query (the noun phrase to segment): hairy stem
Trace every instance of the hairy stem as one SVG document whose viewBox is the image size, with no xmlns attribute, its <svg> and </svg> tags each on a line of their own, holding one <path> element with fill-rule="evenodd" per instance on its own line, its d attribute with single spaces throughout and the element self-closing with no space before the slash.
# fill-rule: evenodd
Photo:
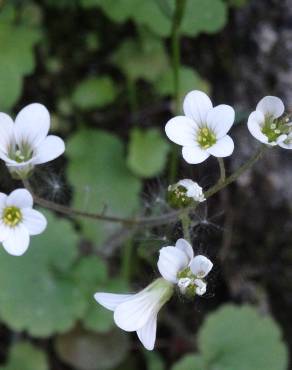
<svg viewBox="0 0 292 370">
<path fill-rule="evenodd" d="M 259 160 L 266 148 L 267 147 L 263 144 L 249 160 L 235 171 L 235 172 L 228 177 L 222 182 L 219 181 L 217 184 L 212 187 L 205 193 L 205 197 L 208 198 L 210 197 L 236 180 L 243 173 L 251 167 Z"/>
<path fill-rule="evenodd" d="M 185 210 L 181 215 L 180 217 L 182 225 L 184 239 L 185 239 L 190 242 L 191 242 L 190 227 L 191 220 L 190 219 L 189 214 L 189 210 Z M 193 208 L 192 210 L 194 210 Z"/>
<path fill-rule="evenodd" d="M 111 216 L 106 215 L 102 213 L 93 213 L 77 210 L 64 205 L 57 204 L 48 200 L 42 198 L 35 194 L 28 180 L 23 180 L 24 187 L 31 193 L 34 199 L 35 203 L 45 208 L 64 214 L 71 216 L 78 216 L 90 219 L 98 220 L 116 223 L 119 223 L 125 226 L 140 226 L 151 227 L 163 225 L 176 221 L 181 218 L 182 215 L 186 210 L 178 210 L 169 212 L 158 216 L 140 217 L 127 218 Z M 236 180 L 239 176 L 253 165 L 262 155 L 266 147 L 265 145 L 262 145 L 252 157 L 244 164 L 240 167 L 223 182 L 219 182 L 205 192 L 205 197 L 208 198 L 212 196 Z M 195 209 L 190 208 L 186 211 L 190 212 Z"/>
</svg>

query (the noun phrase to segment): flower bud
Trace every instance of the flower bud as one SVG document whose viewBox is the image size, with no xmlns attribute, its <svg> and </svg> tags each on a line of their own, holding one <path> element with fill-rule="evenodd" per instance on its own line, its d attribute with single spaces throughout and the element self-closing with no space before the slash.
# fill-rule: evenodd
<svg viewBox="0 0 292 370">
<path fill-rule="evenodd" d="M 203 202 L 205 199 L 202 189 L 198 184 L 190 179 L 183 179 L 177 183 L 169 186 L 168 189 L 167 199 L 170 205 L 174 208 L 185 208 L 189 206 L 193 203 Z"/>
</svg>

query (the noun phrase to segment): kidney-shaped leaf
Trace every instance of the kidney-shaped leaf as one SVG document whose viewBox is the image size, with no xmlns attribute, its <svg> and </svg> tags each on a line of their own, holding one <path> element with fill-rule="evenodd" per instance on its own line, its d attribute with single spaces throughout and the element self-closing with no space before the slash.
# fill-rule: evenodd
<svg viewBox="0 0 292 370">
<path fill-rule="evenodd" d="M 26 330 L 32 335 L 41 337 L 48 336 L 56 332 L 63 332 L 71 328 L 76 320 L 82 313 L 84 309 L 84 303 L 83 296 L 70 277 L 72 265 L 77 256 L 77 235 L 69 222 L 55 217 L 47 213 L 48 227 L 43 234 L 33 237 L 29 248 L 25 255 L 18 257 L 10 256 L 1 248 L 0 255 L 0 319 L 13 329 L 19 331 Z"/>
</svg>

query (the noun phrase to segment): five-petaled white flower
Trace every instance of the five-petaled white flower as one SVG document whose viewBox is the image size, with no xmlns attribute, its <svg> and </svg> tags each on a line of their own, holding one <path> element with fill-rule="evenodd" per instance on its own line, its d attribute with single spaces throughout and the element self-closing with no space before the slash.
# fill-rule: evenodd
<svg viewBox="0 0 292 370">
<path fill-rule="evenodd" d="M 38 103 L 33 103 L 23 108 L 16 117 L 15 122 L 5 113 L 0 113 L 0 158 L 5 161 L 6 165 L 12 174 L 19 178 L 24 178 L 28 175 L 35 165 L 46 163 L 60 156 L 65 151 L 65 145 L 63 140 L 57 136 L 51 135 L 47 136 L 50 126 L 50 116 L 46 107 Z"/>
<path fill-rule="evenodd" d="M 249 115 L 248 122 L 248 128 L 250 132 L 256 139 L 265 144 L 273 146 L 278 145 L 283 148 L 288 149 L 292 149 L 292 123 L 288 117 L 283 116 L 285 109 L 283 102 L 280 98 L 273 96 L 266 96 L 260 100 L 256 107 L 256 110 Z"/>
<path fill-rule="evenodd" d="M 211 270 L 214 264 L 206 257 L 202 255 L 198 255 L 194 257 L 193 247 L 184 239 L 178 239 L 175 246 L 169 246 L 161 248 L 158 263 L 158 268 L 162 276 L 168 281 L 174 284 L 177 284 L 183 294 L 186 294 L 190 296 L 194 296 L 194 294 L 203 295 L 206 291 L 206 284 L 203 278 L 205 278 Z"/>
<path fill-rule="evenodd" d="M 7 196 L 5 193 L 0 193 L 0 242 L 2 242 L 4 249 L 10 254 L 16 256 L 22 255 L 28 248 L 30 240 L 30 235 L 37 235 L 43 232 L 47 225 L 46 218 L 39 212 L 33 209 L 33 199 L 30 193 L 25 189 L 16 189 Z"/>
<path fill-rule="evenodd" d="M 217 157 L 225 157 L 231 155 L 234 149 L 234 144 L 232 139 L 227 134 L 234 122 L 235 113 L 232 107 L 224 104 L 213 107 L 210 99 L 205 93 L 195 90 L 188 93 L 184 99 L 183 108 L 185 116 L 177 116 L 168 121 L 165 128 L 166 134 L 171 141 L 183 146 L 182 151 L 183 158 L 190 164 L 195 164 L 200 163 L 207 159 L 210 155 Z"/>
<path fill-rule="evenodd" d="M 156 338 L 157 320 L 158 313 L 161 308 L 171 297 L 173 293 L 173 285 L 161 277 L 153 282 L 143 290 L 136 294 L 115 294 L 98 292 L 94 296 L 97 302 L 106 308 L 114 312 L 114 320 L 117 326 L 126 331 L 131 332 L 136 331 L 140 340 L 146 349 L 153 350 Z"/>
</svg>

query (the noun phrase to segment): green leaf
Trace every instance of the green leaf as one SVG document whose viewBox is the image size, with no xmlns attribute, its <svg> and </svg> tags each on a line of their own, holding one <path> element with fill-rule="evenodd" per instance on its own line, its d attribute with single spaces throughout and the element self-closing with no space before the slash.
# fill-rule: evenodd
<svg viewBox="0 0 292 370">
<path fill-rule="evenodd" d="M 181 31 L 184 34 L 188 36 L 196 36 L 200 33 L 204 32 L 209 33 L 213 33 L 217 32 L 225 26 L 227 19 L 227 13 L 226 4 L 221 0 L 188 0 L 186 4 L 186 8 L 184 13 L 184 17 L 182 22 Z M 167 0 L 172 1 L 174 0 Z"/>
<path fill-rule="evenodd" d="M 156 352 L 145 351 L 145 354 L 147 362 L 147 370 L 165 370 L 165 365 L 162 356 L 161 356 Z"/>
<path fill-rule="evenodd" d="M 208 317 L 199 334 L 198 343 L 204 361 L 208 364 L 208 368 L 219 370 L 245 370 L 249 369 L 264 370 L 286 370 L 288 365 L 288 360 L 287 349 L 282 340 L 279 328 L 272 318 L 268 316 L 261 316 L 254 308 L 247 306 L 238 307 L 230 305 L 226 305 Z"/>
<path fill-rule="evenodd" d="M 74 91 L 72 97 L 72 101 L 75 106 L 80 109 L 87 110 L 103 107 L 111 103 L 115 100 L 117 94 L 117 90 L 111 78 L 106 76 L 97 78 L 93 77 L 88 78 L 80 82 Z"/>
<path fill-rule="evenodd" d="M 21 22 L 15 22 L 15 16 L 14 9 L 9 6 L 4 6 L 4 10 L 0 11 L 0 43 L 1 47 L 0 70 L 0 84 L 2 91 L 0 95 L 0 102 L 1 110 L 10 110 L 20 97 L 22 90 L 23 78 L 32 72 L 35 66 L 34 53 L 33 49 L 36 43 L 40 40 L 41 34 L 40 29 L 29 24 L 25 24 Z"/>
<path fill-rule="evenodd" d="M 197 72 L 191 68 L 186 66 L 181 66 L 179 75 L 180 79 L 180 101 L 182 102 L 186 94 L 190 91 L 195 89 L 205 91 L 203 92 L 210 93 L 210 87 L 207 81 L 201 78 Z M 164 96 L 174 96 L 175 90 L 173 71 L 169 68 L 164 71 L 164 72 L 156 82 L 155 86 L 157 91 Z"/>
<path fill-rule="evenodd" d="M 169 65 L 168 57 L 163 44 L 159 39 L 148 34 L 144 34 L 140 41 L 128 40 L 124 41 L 119 48 L 112 56 L 112 62 L 121 69 L 128 79 L 133 80 L 143 79 L 150 82 L 154 82 Z"/>
<path fill-rule="evenodd" d="M 28 342 L 21 342 L 14 344 L 10 351 L 9 360 L 7 364 L 3 366 L 0 366 L 0 370 L 14 370 L 18 369 L 25 370 L 49 370 L 46 357 L 44 353 Z"/>
<path fill-rule="evenodd" d="M 172 370 L 205 370 L 208 368 L 206 367 L 205 367 L 204 363 L 201 357 L 197 355 L 189 354 L 187 354 L 177 362 L 175 364 L 171 369 Z"/>
<path fill-rule="evenodd" d="M 101 212 L 106 211 L 106 214 L 124 217 L 132 215 L 138 208 L 141 183 L 127 168 L 124 156 L 124 146 L 120 139 L 113 135 L 101 130 L 81 130 L 70 138 L 67 145 L 67 155 L 69 159 L 68 172 L 68 176 L 71 183 L 75 189 L 73 197 L 73 207 L 92 212 Z M 80 219 L 84 235 L 96 245 L 101 245 L 101 243 L 113 233 L 119 229 L 119 225 L 113 223 L 84 219 Z"/>
<path fill-rule="evenodd" d="M 166 163 L 168 153 L 170 148 L 169 144 L 158 129 L 153 128 L 146 130 L 142 130 L 138 128 L 134 128 L 131 132 L 128 157 L 128 166 L 135 174 L 141 177 L 150 178 L 159 174 L 163 170 Z"/>
<path fill-rule="evenodd" d="M 45 337 L 57 332 L 63 332 L 71 328 L 84 311 L 85 304 L 83 296 L 74 282 L 70 279 L 71 269 L 78 253 L 77 246 L 78 239 L 76 233 L 68 221 L 56 218 L 47 212 L 48 226 L 45 232 L 38 236 L 32 237 L 31 244 L 25 255 L 17 258 L 9 255 L 1 248 L 0 253 L 0 319 L 14 330 L 20 331 L 25 330 L 34 336 Z"/>
<path fill-rule="evenodd" d="M 84 370 L 101 370 L 112 369 L 121 363 L 129 349 L 128 335 L 120 330 L 116 329 L 110 333 L 104 334 L 98 334 L 79 329 L 75 329 L 75 330 L 64 335 L 58 337 L 55 343 L 56 351 L 63 361 L 77 369 Z"/>
<path fill-rule="evenodd" d="M 113 318 L 112 312 L 106 310 L 100 305 L 98 305 L 93 296 L 96 291 L 101 290 L 101 291 L 105 290 L 109 280 L 106 265 L 98 256 L 88 256 L 81 259 L 74 270 L 73 275 L 76 284 L 83 293 L 86 306 L 83 317 L 83 323 L 86 329 L 94 330 L 100 332 L 108 332 L 113 326 Z"/>
<path fill-rule="evenodd" d="M 123 22 L 127 20 L 133 14 L 133 10 L 137 3 L 137 0 L 80 0 L 81 5 L 86 8 L 94 7 L 97 6 L 101 7 L 103 11 L 109 18 L 115 22 Z"/>
<path fill-rule="evenodd" d="M 112 20 L 116 22 L 124 22 L 131 19 L 137 24 L 145 26 L 153 32 L 162 37 L 167 37 L 171 35 L 172 21 L 175 8 L 175 0 L 149 0 L 145 1 L 137 0 L 80 0 L 84 7 L 100 6 L 106 15 Z M 226 5 L 222 0 L 187 0 L 181 27 L 181 33 L 190 36 L 195 36 L 202 32 L 213 33 L 219 31 L 225 25 L 227 16 Z"/>
<path fill-rule="evenodd" d="M 159 1 L 155 0 L 142 1 L 136 0 L 135 8 L 133 10 L 131 17 L 137 24 L 145 26 L 149 28 L 153 32 L 157 35 L 161 37 L 166 37 L 170 36 L 172 27 L 171 14 L 167 14 Z M 166 10 L 169 8 L 166 6 Z"/>
</svg>

